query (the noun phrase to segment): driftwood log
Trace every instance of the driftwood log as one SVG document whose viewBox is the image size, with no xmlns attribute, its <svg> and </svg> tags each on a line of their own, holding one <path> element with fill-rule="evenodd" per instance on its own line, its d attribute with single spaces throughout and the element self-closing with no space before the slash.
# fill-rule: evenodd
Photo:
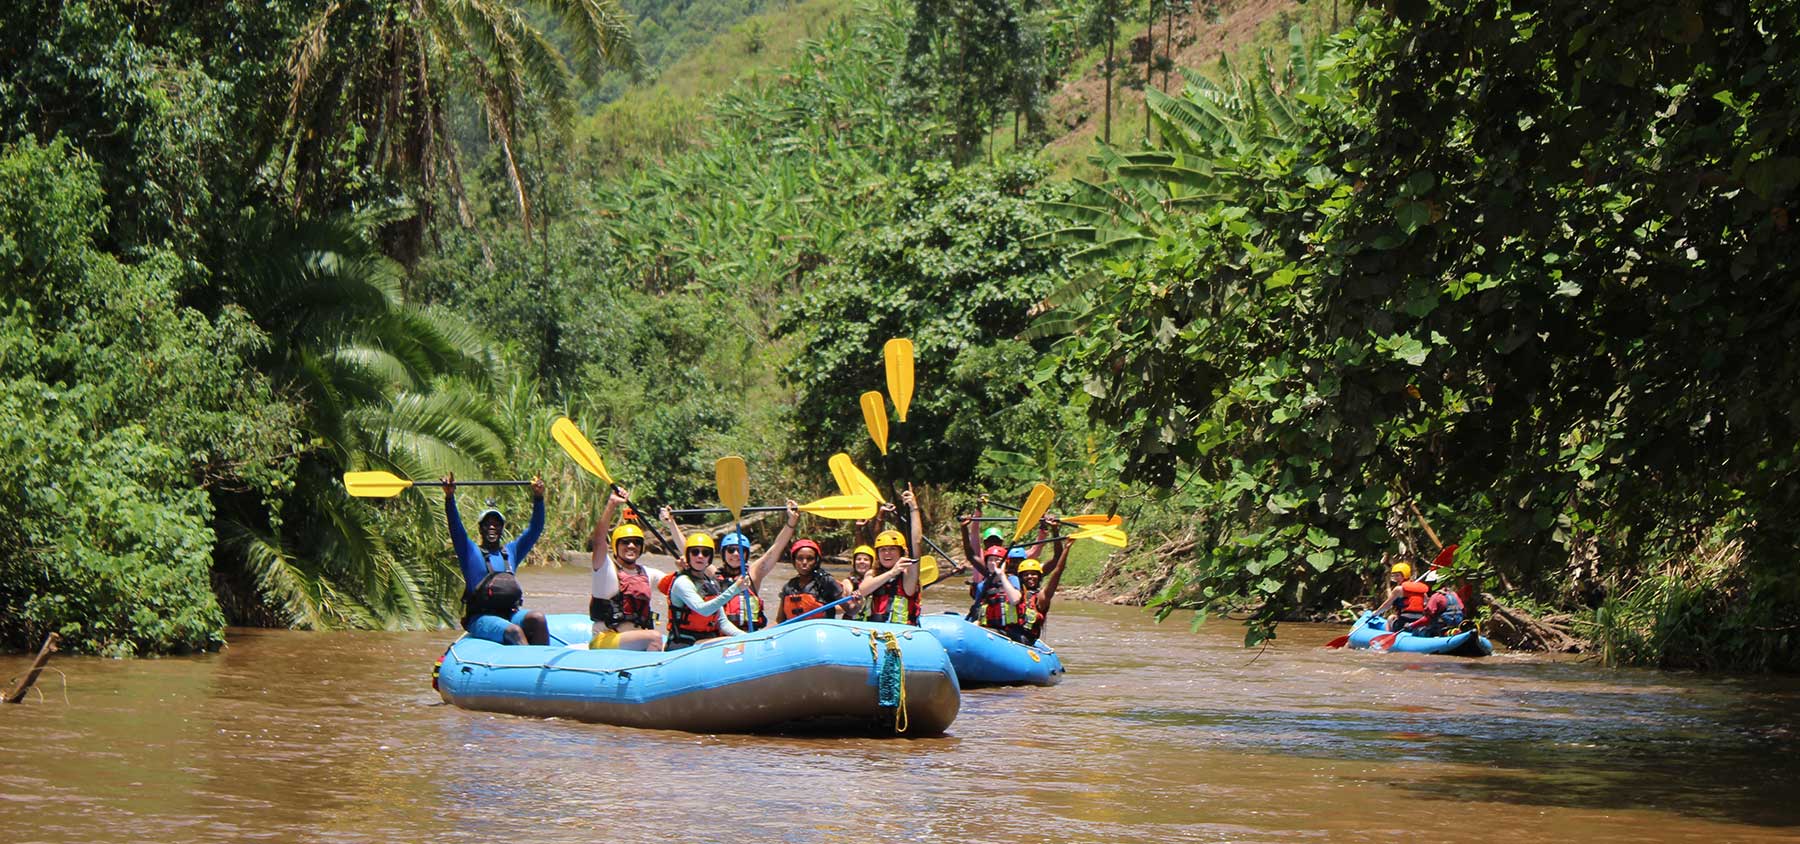
<svg viewBox="0 0 1800 844">
<path fill-rule="evenodd" d="M 1491 593 L 1483 592 L 1481 600 L 1493 610 L 1485 633 L 1514 649 L 1569 653 L 1582 653 L 1591 650 L 1591 643 L 1573 634 L 1564 625 L 1568 620 L 1567 616 L 1536 617 L 1525 611 L 1507 605 Z"/>
<path fill-rule="evenodd" d="M 4 698 L 5 703 L 16 704 L 21 703 L 29 689 L 34 685 L 48 661 L 50 655 L 56 651 L 60 640 L 60 635 L 52 632 L 45 640 L 30 669 L 8 694 Z"/>
</svg>

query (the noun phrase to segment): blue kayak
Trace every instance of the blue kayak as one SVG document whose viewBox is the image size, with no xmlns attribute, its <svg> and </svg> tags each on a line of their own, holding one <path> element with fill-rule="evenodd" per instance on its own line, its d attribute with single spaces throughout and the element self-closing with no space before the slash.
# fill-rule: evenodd
<svg viewBox="0 0 1800 844">
<path fill-rule="evenodd" d="M 848 732 L 920 736 L 941 734 L 954 721 L 960 706 L 960 687 L 947 653 L 934 637 L 910 626 L 819 619 L 778 626 L 677 651 L 655 652 L 586 648 L 591 622 L 581 614 L 550 614 L 551 646 L 510 646 L 466 636 L 449 645 L 434 675 L 434 686 L 447 703 L 474 710 L 703 733 L 748 732 L 800 726 Z"/>
<path fill-rule="evenodd" d="M 1429 637 L 1401 631 L 1386 650 L 1393 652 L 1449 655 L 1471 657 L 1484 657 L 1492 654 L 1493 648 L 1491 642 L 1474 629 L 1449 636 Z M 1351 632 L 1347 643 L 1351 648 L 1368 649 L 1376 638 L 1387 633 L 1385 620 L 1365 612 Z"/>
<path fill-rule="evenodd" d="M 941 642 L 955 668 L 960 682 L 965 686 L 988 685 L 1054 685 L 1063 679 L 1064 667 L 1055 651 L 1041 641 L 1032 646 L 1021 644 L 987 628 L 974 624 L 955 612 L 922 616 L 922 626 Z"/>
</svg>

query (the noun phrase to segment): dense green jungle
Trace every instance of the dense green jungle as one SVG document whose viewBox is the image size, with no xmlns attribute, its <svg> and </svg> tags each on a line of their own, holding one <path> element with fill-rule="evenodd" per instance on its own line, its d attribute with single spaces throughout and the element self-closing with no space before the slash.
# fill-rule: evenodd
<svg viewBox="0 0 1800 844">
<path fill-rule="evenodd" d="M 229 625 L 405 629 L 455 624 L 463 584 L 449 552 L 434 478 L 546 478 L 550 516 L 542 563 L 584 546 L 605 491 L 558 451 L 550 422 L 572 416 L 638 499 L 710 505 L 714 458 L 743 454 L 760 501 L 830 494 L 827 455 L 844 450 L 882 480 L 915 485 L 939 537 L 982 496 L 1015 503 L 1039 480 L 1057 489 L 1059 511 L 1122 513 L 1133 545 L 1083 550 L 1071 582 L 1187 620 L 1244 619 L 1252 646 L 1292 619 L 1333 617 L 1376 596 L 1390 554 L 1459 543 L 1454 569 L 1514 612 L 1620 663 L 1729 670 L 1800 669 L 1800 291 L 1793 226 L 1800 180 L 1800 3 L 1789 0 L 1611 3 L 1035 0 L 315 0 L 173 4 L 14 0 L 0 16 L 0 645 L 28 650 L 53 631 L 79 651 L 126 657 L 216 649 Z M 886 459 L 865 433 L 856 396 L 881 387 L 883 342 L 915 341 L 919 391 Z M 384 502 L 347 497 L 344 471 L 391 470 L 424 488 Z M 523 516 L 524 495 L 500 491 L 497 506 Z M 815 523 L 831 552 L 848 536 Z"/>
</svg>

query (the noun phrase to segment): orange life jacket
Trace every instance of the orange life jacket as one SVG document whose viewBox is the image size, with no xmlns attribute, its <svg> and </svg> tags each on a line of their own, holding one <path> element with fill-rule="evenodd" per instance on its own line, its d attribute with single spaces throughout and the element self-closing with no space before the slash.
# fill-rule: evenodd
<svg viewBox="0 0 1800 844">
<path fill-rule="evenodd" d="M 755 613 L 755 628 L 760 630 L 769 627 L 763 603 L 758 596 L 742 594 L 731 599 L 726 605 L 723 611 L 740 629 L 748 629 L 744 612 L 744 597 L 749 597 Z"/>
<path fill-rule="evenodd" d="M 1400 585 L 1403 593 L 1397 607 L 1397 611 L 1404 614 L 1424 614 L 1426 610 L 1426 600 L 1430 590 L 1428 585 L 1422 582 L 1409 580 Z"/>
<path fill-rule="evenodd" d="M 806 613 L 845 596 L 840 583 L 816 569 L 814 575 L 803 578 L 797 575 L 785 583 L 781 592 L 781 604 L 778 614 L 779 619 L 783 621 Z M 822 613 L 819 617 L 830 618 L 836 617 L 837 608 Z"/>
<path fill-rule="evenodd" d="M 720 636 L 719 614 L 701 615 L 671 600 L 669 632 L 666 639 L 670 647 L 683 647 Z M 716 580 L 711 578 L 696 578 L 691 574 L 681 575 L 694 583 L 703 600 L 708 600 L 720 594 L 722 590 Z M 668 576 L 662 581 L 668 584 L 668 591 L 672 591 L 674 576 Z"/>
</svg>

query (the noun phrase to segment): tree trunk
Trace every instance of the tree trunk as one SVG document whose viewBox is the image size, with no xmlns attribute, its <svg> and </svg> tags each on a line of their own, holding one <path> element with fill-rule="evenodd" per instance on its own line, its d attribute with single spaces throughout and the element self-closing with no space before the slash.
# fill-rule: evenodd
<svg viewBox="0 0 1800 844">
<path fill-rule="evenodd" d="M 3 702 L 14 704 L 21 703 L 25 695 L 38 678 L 52 653 L 56 652 L 60 639 L 60 635 L 52 632 L 46 639 L 28 672 L 14 688 L 6 694 Z"/>
<path fill-rule="evenodd" d="M 1144 110 L 1144 145 L 1148 148 L 1151 144 L 1151 116 L 1148 104 L 1148 90 L 1153 85 L 1154 71 L 1153 67 L 1154 57 L 1154 11 L 1155 0 L 1147 0 L 1147 28 L 1146 32 L 1147 44 L 1145 61 Z"/>
<path fill-rule="evenodd" d="M 1110 134 L 1114 53 L 1114 42 L 1116 38 L 1116 21 L 1114 17 L 1114 10 L 1109 1 L 1107 19 L 1107 48 L 1105 62 L 1105 79 L 1103 140 L 1110 145 Z"/>
</svg>

